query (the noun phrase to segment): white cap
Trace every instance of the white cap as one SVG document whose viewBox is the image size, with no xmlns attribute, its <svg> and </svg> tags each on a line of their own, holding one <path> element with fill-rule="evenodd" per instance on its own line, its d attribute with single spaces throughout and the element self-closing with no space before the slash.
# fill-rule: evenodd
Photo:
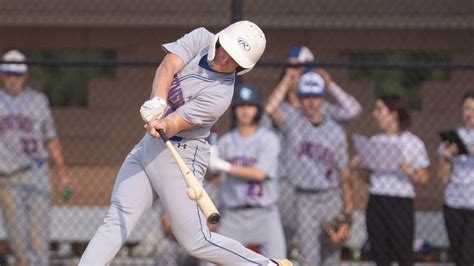
<svg viewBox="0 0 474 266">
<path fill-rule="evenodd" d="M 301 97 L 316 97 L 323 96 L 325 93 L 325 84 L 324 80 L 322 76 L 316 73 L 311 71 L 304 74 L 301 77 L 298 84 L 298 96 Z"/>
<path fill-rule="evenodd" d="M 11 64 L 5 63 L 0 65 L 0 72 L 6 73 L 25 74 L 28 72 L 28 66 L 25 64 Z M 24 54 L 23 54 L 17 50 L 10 50 L 4 54 L 2 60 L 5 61 L 18 62 L 22 62 L 26 60 L 26 58 Z"/>
</svg>

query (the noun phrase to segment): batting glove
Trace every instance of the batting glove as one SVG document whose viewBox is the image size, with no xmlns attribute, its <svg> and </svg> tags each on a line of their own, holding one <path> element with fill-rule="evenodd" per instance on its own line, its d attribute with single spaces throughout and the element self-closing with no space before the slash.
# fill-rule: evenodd
<svg viewBox="0 0 474 266">
<path fill-rule="evenodd" d="M 210 157 L 209 166 L 212 172 L 226 172 L 230 171 L 232 164 L 220 158 L 219 157 L 218 149 L 216 146 L 212 146 L 210 150 Z"/>
<path fill-rule="evenodd" d="M 161 119 L 164 114 L 164 111 L 167 105 L 166 101 L 163 99 L 159 97 L 155 97 L 150 100 L 145 101 L 143 105 L 141 106 L 140 111 L 141 116 L 144 122 L 148 123 L 153 120 L 156 119 Z"/>
<path fill-rule="evenodd" d="M 225 173 L 229 172 L 232 166 L 231 163 L 228 162 L 220 158 L 216 157 L 211 157 L 210 160 L 210 169 L 213 171 L 223 172 Z"/>
</svg>

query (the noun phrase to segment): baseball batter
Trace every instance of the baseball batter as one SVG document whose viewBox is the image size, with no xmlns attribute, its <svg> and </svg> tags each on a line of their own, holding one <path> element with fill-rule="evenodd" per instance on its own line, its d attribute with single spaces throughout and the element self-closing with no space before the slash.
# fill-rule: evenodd
<svg viewBox="0 0 474 266">
<path fill-rule="evenodd" d="M 301 77 L 298 87 L 298 96 L 303 108 L 294 108 L 287 104 L 283 104 L 280 108 L 281 101 L 272 98 L 268 101 L 278 107 L 270 115 L 288 139 L 286 146 L 288 154 L 293 154 L 287 158 L 292 167 L 287 170 L 290 177 L 290 181 L 296 191 L 296 210 L 297 234 L 299 241 L 299 247 L 298 262 L 302 265 L 340 265 L 340 246 L 348 237 L 349 229 L 347 225 L 341 227 L 336 231 L 326 232 L 324 226 L 340 213 L 350 216 L 353 210 L 352 191 L 349 181 L 347 142 L 344 130 L 335 121 L 321 113 L 321 108 L 325 91 L 325 86 L 323 78 L 315 72 L 308 72 Z"/>
<path fill-rule="evenodd" d="M 232 106 L 232 112 L 235 126 L 233 130 L 222 136 L 218 143 L 220 158 L 211 153 L 210 165 L 211 169 L 224 172 L 225 176 L 219 187 L 219 201 L 223 208 L 223 216 L 218 232 L 235 239 L 248 246 L 258 246 L 261 254 L 271 257 L 284 257 L 286 253 L 285 238 L 281 222 L 280 214 L 276 203 L 279 197 L 279 184 L 277 176 L 278 160 L 280 146 L 278 137 L 270 130 L 259 126 L 263 105 L 263 100 L 258 88 L 250 85 L 241 84 L 235 90 Z"/>
<path fill-rule="evenodd" d="M 239 21 L 227 27 L 215 35 L 203 28 L 199 28 L 184 36 L 175 42 L 162 45 L 167 54 L 155 73 L 151 99 L 145 102 L 140 109 L 141 115 L 146 124 L 147 133 L 126 158 L 118 174 L 112 193 L 111 205 L 104 221 L 90 242 L 80 261 L 79 265 L 104 265 L 109 264 L 141 217 L 151 206 L 158 195 L 169 216 L 174 236 L 190 255 L 220 265 L 278 265 L 279 262 L 273 261 L 246 248 L 237 241 L 209 231 L 206 225 L 206 221 L 197 204 L 186 196 L 187 186 L 173 158 L 159 136 L 158 129 L 164 129 L 171 138 L 178 152 L 195 176 L 202 181 L 208 164 L 209 154 L 209 145 L 205 139 L 209 134 L 211 127 L 230 105 L 233 93 L 235 74 L 241 75 L 251 70 L 264 52 L 266 42 L 264 34 L 256 24 L 248 21 Z M 281 265 L 291 265 L 287 260 L 281 260 Z"/>
<path fill-rule="evenodd" d="M 48 160 L 51 155 L 63 180 L 63 184 L 68 183 L 59 140 L 57 136 L 53 119 L 46 96 L 40 92 L 26 87 L 28 68 L 26 64 L 5 64 L 0 65 L 1 79 L 4 86 L 0 92 L 0 182 L 0 201 L 11 246 L 17 259 L 17 265 L 49 265 L 49 212 L 51 205 L 51 189 L 49 181 L 49 175 Z M 3 61 L 21 62 L 25 60 L 25 56 L 17 50 L 13 50 L 6 53 L 3 57 Z"/>
</svg>

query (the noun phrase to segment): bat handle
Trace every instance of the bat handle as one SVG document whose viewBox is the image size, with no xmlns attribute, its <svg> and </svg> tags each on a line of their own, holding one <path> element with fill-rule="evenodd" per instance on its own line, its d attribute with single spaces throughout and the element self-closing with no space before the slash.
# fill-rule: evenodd
<svg viewBox="0 0 474 266">
<path fill-rule="evenodd" d="M 167 135 L 164 130 L 165 129 L 158 129 L 158 132 L 162 140 L 165 142 L 169 141 L 169 139 Z"/>
<path fill-rule="evenodd" d="M 220 221 L 220 217 L 221 218 L 219 213 L 212 213 L 207 219 L 208 223 L 212 224 L 216 224 Z"/>
</svg>

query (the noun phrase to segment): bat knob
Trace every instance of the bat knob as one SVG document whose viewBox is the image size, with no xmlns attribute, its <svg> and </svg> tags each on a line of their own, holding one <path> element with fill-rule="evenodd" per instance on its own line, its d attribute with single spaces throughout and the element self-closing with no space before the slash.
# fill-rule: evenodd
<svg viewBox="0 0 474 266">
<path fill-rule="evenodd" d="M 208 223 L 211 224 L 217 224 L 220 220 L 220 214 L 218 213 L 214 213 L 210 215 L 207 219 Z"/>
<path fill-rule="evenodd" d="M 200 188 L 196 187 L 189 187 L 187 191 L 188 198 L 194 201 L 196 201 L 200 199 L 202 195 L 202 190 Z"/>
</svg>

